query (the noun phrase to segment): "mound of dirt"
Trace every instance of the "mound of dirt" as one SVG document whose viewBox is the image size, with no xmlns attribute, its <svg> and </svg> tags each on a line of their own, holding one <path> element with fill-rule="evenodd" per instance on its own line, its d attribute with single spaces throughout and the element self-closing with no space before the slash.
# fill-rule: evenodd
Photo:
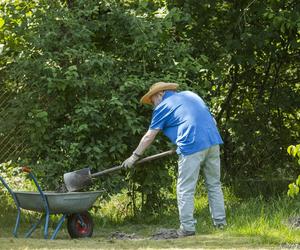
<svg viewBox="0 0 300 250">
<path fill-rule="evenodd" d="M 290 218 L 289 218 L 288 222 L 291 227 L 296 228 L 300 228 L 300 217 L 292 217 Z"/>
<path fill-rule="evenodd" d="M 175 229 L 159 229 L 157 232 L 152 235 L 151 239 L 156 240 L 173 239 L 179 238 L 178 237 L 177 230 Z"/>
<path fill-rule="evenodd" d="M 61 185 L 57 187 L 55 191 L 58 193 L 67 193 L 68 191 L 65 185 L 66 184 L 61 184 Z"/>
<path fill-rule="evenodd" d="M 148 239 L 155 240 L 159 240 L 174 239 L 178 238 L 177 231 L 176 229 L 165 229 L 164 228 L 157 230 L 150 238 L 146 238 Z M 145 239 L 136 235 L 135 233 L 129 234 L 122 232 L 117 231 L 112 233 L 111 234 L 109 238 L 111 240 L 115 239 L 118 240 L 130 240 Z"/>
<path fill-rule="evenodd" d="M 117 232 L 113 232 L 110 237 L 110 239 L 125 240 L 131 240 L 140 239 L 140 237 L 138 237 L 135 233 L 129 234 L 123 232 L 115 231 Z"/>
</svg>

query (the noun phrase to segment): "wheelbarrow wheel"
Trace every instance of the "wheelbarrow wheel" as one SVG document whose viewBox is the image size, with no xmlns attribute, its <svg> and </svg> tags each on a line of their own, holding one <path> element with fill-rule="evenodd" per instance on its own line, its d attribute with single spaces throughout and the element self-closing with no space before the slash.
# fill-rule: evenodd
<svg viewBox="0 0 300 250">
<path fill-rule="evenodd" d="M 91 215 L 90 216 L 89 212 L 81 212 L 83 213 L 78 213 L 69 215 L 68 218 L 67 226 L 69 235 L 72 237 L 70 238 L 80 238 L 91 237 L 93 233 L 93 221 Z"/>
</svg>

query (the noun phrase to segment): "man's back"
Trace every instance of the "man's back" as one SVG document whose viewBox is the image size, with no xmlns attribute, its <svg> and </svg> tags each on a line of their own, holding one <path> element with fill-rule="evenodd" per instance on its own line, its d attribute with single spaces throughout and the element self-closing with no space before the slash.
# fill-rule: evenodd
<svg viewBox="0 0 300 250">
<path fill-rule="evenodd" d="M 177 92 L 171 91 L 166 91 L 163 101 L 157 106 L 153 112 L 152 123 L 151 121 L 150 129 L 161 129 L 166 136 L 175 144 L 178 146 L 178 152 L 187 155 L 203 150 L 217 144 L 223 143 L 213 118 L 203 100 L 196 94 L 190 91 Z"/>
</svg>

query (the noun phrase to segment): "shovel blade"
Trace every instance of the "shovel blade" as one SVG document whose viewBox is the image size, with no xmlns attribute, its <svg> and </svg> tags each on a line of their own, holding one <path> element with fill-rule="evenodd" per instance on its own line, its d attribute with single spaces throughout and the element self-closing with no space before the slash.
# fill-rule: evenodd
<svg viewBox="0 0 300 250">
<path fill-rule="evenodd" d="M 91 173 L 89 168 L 83 168 L 85 169 L 78 170 L 64 174 L 64 182 L 66 187 L 69 192 L 72 192 L 77 191 L 91 184 L 92 182 Z"/>
</svg>

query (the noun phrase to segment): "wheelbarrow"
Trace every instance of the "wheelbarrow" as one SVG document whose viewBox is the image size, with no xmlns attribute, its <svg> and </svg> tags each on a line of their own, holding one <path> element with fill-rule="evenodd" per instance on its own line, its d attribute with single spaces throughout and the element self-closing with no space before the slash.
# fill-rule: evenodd
<svg viewBox="0 0 300 250">
<path fill-rule="evenodd" d="M 56 192 L 44 192 L 41 188 L 29 167 L 23 167 L 21 171 L 28 173 L 29 176 L 33 181 L 39 192 L 15 191 L 12 190 L 0 175 L 0 180 L 12 196 L 18 211 L 15 226 L 13 232 L 14 237 L 18 237 L 18 229 L 20 224 L 21 210 L 22 209 L 39 212 L 42 213 L 41 217 L 31 227 L 25 235 L 26 238 L 30 237 L 31 235 L 44 219 L 44 238 L 48 239 L 48 228 L 51 214 L 62 214 L 54 231 L 51 237 L 52 241 L 56 236 L 64 222 L 67 218 L 67 227 L 69 235 L 73 238 L 91 237 L 93 233 L 93 219 L 88 211 L 103 191 L 81 192 L 58 193 Z"/>
</svg>

